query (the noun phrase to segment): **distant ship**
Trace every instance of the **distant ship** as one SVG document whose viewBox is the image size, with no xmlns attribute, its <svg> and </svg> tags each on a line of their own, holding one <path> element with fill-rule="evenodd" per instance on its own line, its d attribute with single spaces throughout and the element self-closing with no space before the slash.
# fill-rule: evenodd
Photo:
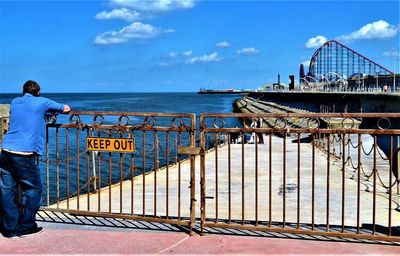
<svg viewBox="0 0 400 256">
<path fill-rule="evenodd" d="M 236 89 L 211 89 L 199 88 L 201 89 L 197 92 L 200 94 L 244 94 L 254 92 L 258 91 L 257 90 L 245 89 L 240 90 Z"/>
</svg>

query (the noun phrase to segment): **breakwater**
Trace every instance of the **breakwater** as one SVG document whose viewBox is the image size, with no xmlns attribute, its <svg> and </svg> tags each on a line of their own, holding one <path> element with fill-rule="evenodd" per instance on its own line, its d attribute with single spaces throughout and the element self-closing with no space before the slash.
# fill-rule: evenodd
<svg viewBox="0 0 400 256">
<path fill-rule="evenodd" d="M 400 100 L 400 94 L 396 93 L 372 92 L 298 92 L 284 91 L 282 92 L 253 92 L 248 94 L 249 97 L 264 101 L 270 101 L 287 105 L 291 107 L 303 109 L 314 112 L 320 112 L 322 106 L 330 108 L 331 112 L 347 112 L 384 113 L 393 113 L 400 112 L 400 105 L 398 104 Z"/>
<path fill-rule="evenodd" d="M 293 108 L 283 105 L 272 102 L 262 101 L 257 100 L 250 97 L 246 96 L 234 102 L 234 108 L 235 112 L 252 113 L 270 113 L 274 114 L 283 113 L 313 113 L 303 109 Z M 306 128 L 310 126 L 314 127 L 318 127 L 320 123 L 318 123 L 315 119 L 311 118 L 286 118 L 264 117 L 260 128 L 277 128 L 285 126 L 288 126 L 296 128 Z M 247 126 L 250 126 L 251 120 L 243 120 Z"/>
<path fill-rule="evenodd" d="M 263 117 L 263 121 L 264 127 L 272 128 L 314 128 L 349 129 L 374 129 L 378 130 L 397 129 L 400 127 L 400 123 L 398 119 L 394 118 L 382 118 L 378 115 L 374 117 L 362 118 L 328 118 L 318 117 L 317 112 L 311 112 L 305 109 L 299 108 L 300 104 L 294 100 L 290 102 L 285 97 L 286 104 L 282 104 L 279 97 L 273 99 L 268 97 L 269 93 L 266 98 L 264 94 L 257 98 L 253 98 L 254 94 L 250 94 L 238 100 L 233 104 L 236 112 L 259 114 L 265 113 L 278 114 L 286 113 L 305 114 L 313 113 L 317 115 L 313 118 L 303 117 Z M 377 145 L 392 162 L 392 172 L 398 178 L 399 158 L 398 154 L 399 148 L 399 140 L 398 136 L 391 136 L 384 134 L 377 134 Z M 370 97 L 366 97 L 370 102 L 370 108 L 386 106 L 387 109 L 396 107 L 394 102 L 382 101 Z M 321 110 L 329 109 L 329 107 L 322 107 L 323 103 L 331 103 L 332 101 L 324 101 L 319 98 L 308 99 L 313 101 L 314 107 L 319 104 Z M 356 100 L 347 103 L 354 105 L 362 103 L 361 98 L 353 97 Z M 343 99 L 335 101 L 335 97 L 333 101 L 340 106 L 347 104 Z M 245 126 L 250 126 L 251 119 L 243 119 L 242 121 Z M 294 95 L 290 94 L 282 93 L 281 95 Z M 312 141 L 309 137 L 306 141 L 310 142 Z M 307 106 L 303 103 L 302 107 L 305 108 Z M 393 96 L 389 98 L 393 101 Z M 273 100 L 280 103 L 272 102 Z"/>
</svg>

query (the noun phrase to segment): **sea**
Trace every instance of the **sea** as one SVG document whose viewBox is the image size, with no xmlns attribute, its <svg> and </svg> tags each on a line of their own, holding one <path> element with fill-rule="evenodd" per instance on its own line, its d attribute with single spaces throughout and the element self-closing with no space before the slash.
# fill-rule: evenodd
<svg viewBox="0 0 400 256">
<path fill-rule="evenodd" d="M 127 112 L 160 113 L 195 113 L 197 118 L 196 124 L 199 125 L 199 114 L 204 113 L 233 113 L 233 103 L 242 96 L 233 94 L 207 94 L 172 92 L 170 93 L 50 93 L 41 95 L 57 102 L 69 105 L 73 111 Z M 72 195 L 87 193 L 88 189 L 93 190 L 93 186 L 84 188 L 87 183 L 85 142 L 86 133 L 82 132 L 79 138 L 80 150 L 79 161 L 75 156 L 77 149 L 75 137 L 75 133 L 71 131 L 66 137 L 65 130 L 60 129 L 58 139 L 59 149 L 56 155 L 55 130 L 49 128 L 49 156 L 40 156 L 39 161 L 43 184 L 50 183 L 47 190 L 43 192 L 43 205 L 48 205 Z M 142 133 L 136 132 L 135 137 L 135 165 L 134 176 L 154 170 L 154 133 L 147 133 L 144 141 Z M 168 135 L 170 142 L 169 153 L 167 157 L 165 148 L 166 140 L 166 134 L 161 132 L 157 134 L 159 142 L 158 155 L 159 168 L 176 163 L 176 161 L 183 160 L 185 156 L 178 159 L 177 152 L 178 143 L 184 145 L 188 140 L 188 134 L 184 136 L 172 133 Z M 101 174 L 102 186 L 107 186 L 111 183 L 120 182 L 121 175 L 119 171 L 119 154 L 100 153 L 96 159 L 101 155 L 101 170 L 109 169 L 108 158 L 113 161 L 113 173 L 110 177 L 105 173 Z M 129 156 L 124 155 L 122 163 L 124 180 L 132 178 L 129 170 L 131 163 Z M 22 94 L 0 94 L 0 104 L 10 104 L 15 97 L 20 97 Z M 226 125 L 230 127 L 241 127 L 241 120 L 231 118 Z M 69 124 L 69 115 L 58 115 L 56 123 Z M 69 178 L 65 173 L 67 163 L 66 158 L 68 158 Z M 66 156 L 65 147 L 69 147 L 70 155 Z M 171 126 L 170 120 L 161 125 Z M 91 118 L 83 121 L 89 123 L 94 122 Z M 69 188 L 71 194 L 67 195 L 67 183 Z M 60 159 L 55 163 L 56 156 Z M 49 166 L 45 165 L 48 159 Z M 70 137 L 69 142 L 65 138 Z M 213 147 L 210 143 L 207 147 Z M 91 169 L 93 164 L 89 163 Z"/>
<path fill-rule="evenodd" d="M 75 111 L 109 111 L 144 112 L 177 113 L 193 113 L 197 114 L 204 113 L 228 113 L 232 111 L 232 105 L 234 101 L 240 97 L 240 95 L 224 94 L 205 94 L 191 93 L 171 92 L 169 93 L 58 93 L 42 94 L 43 97 L 49 98 L 57 102 L 67 104 Z M 21 96 L 20 94 L 6 94 L 0 93 L 0 104 L 10 104 L 13 98 Z"/>
</svg>

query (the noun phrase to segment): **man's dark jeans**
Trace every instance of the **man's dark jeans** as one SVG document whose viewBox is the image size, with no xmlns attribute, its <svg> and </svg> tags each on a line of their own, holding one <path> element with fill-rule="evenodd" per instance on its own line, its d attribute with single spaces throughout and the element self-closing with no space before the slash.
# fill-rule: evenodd
<svg viewBox="0 0 400 256">
<path fill-rule="evenodd" d="M 36 214 L 40 206 L 42 187 L 40 172 L 36 156 L 28 156 L 18 155 L 2 151 L 0 158 L 0 178 L 1 200 L 4 215 L 3 218 L 3 236 L 10 237 L 25 233 L 30 230 L 36 227 Z M 23 206 L 21 213 L 20 212 L 16 201 L 17 185 L 20 185 L 22 190 Z"/>
</svg>

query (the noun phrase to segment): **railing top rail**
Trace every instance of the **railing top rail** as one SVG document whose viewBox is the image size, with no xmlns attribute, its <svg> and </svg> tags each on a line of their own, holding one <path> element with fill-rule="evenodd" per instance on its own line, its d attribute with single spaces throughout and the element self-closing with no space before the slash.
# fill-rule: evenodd
<svg viewBox="0 0 400 256">
<path fill-rule="evenodd" d="M 128 112 L 108 111 L 82 111 L 76 110 L 78 111 L 72 111 L 71 110 L 70 115 L 93 115 L 114 116 L 133 116 L 154 117 L 184 117 L 191 118 L 195 116 L 195 114 L 193 113 L 169 113 L 149 112 Z"/>
<path fill-rule="evenodd" d="M 400 118 L 400 113 L 204 113 L 200 114 L 200 118 L 209 118 L 213 117 L 222 118 L 227 117 L 240 118 L 263 117 L 283 117 L 281 118 L 292 117 L 323 118 L 363 118 Z"/>
</svg>

